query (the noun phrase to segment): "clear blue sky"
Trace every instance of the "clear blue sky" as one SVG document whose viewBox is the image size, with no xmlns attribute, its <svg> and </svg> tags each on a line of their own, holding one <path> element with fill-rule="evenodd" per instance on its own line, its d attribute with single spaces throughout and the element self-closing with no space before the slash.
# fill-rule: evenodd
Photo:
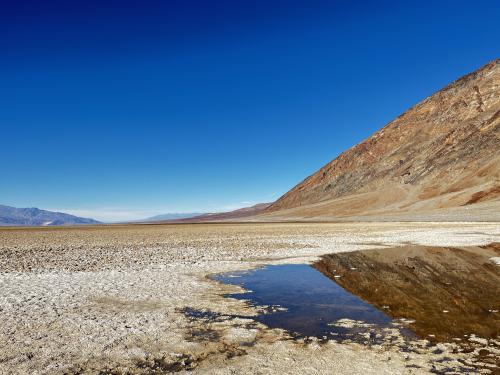
<svg viewBox="0 0 500 375">
<path fill-rule="evenodd" d="M 0 13 L 0 110 L 1 146 L 0 203 L 21 207 L 30 206 L 66 211 L 107 220 L 131 219 L 165 212 L 218 211 L 274 199 L 349 147 L 363 139 L 430 94 L 500 55 L 500 1 L 191 1 L 3 1 Z"/>
</svg>

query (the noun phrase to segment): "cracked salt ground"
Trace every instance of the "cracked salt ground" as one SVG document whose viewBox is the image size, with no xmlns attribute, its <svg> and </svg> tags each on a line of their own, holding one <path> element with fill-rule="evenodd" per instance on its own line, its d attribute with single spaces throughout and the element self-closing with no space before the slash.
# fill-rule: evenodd
<svg viewBox="0 0 500 375">
<path fill-rule="evenodd" d="M 259 311 L 239 299 L 223 298 L 224 294 L 242 292 L 240 287 L 207 280 L 206 274 L 234 272 L 264 264 L 310 263 L 323 254 L 414 244 L 448 246 L 485 245 L 500 238 L 499 223 L 365 223 L 315 224 L 280 224 L 111 226 L 91 228 L 53 228 L 0 230 L 0 374 L 147 374 L 171 371 L 189 371 L 194 374 L 344 374 L 426 374 L 432 371 L 457 373 L 460 368 L 468 368 L 469 373 L 493 373 L 496 369 L 494 363 L 477 371 L 476 361 L 488 362 L 500 357 L 492 339 L 488 339 L 489 350 L 476 343 L 466 351 L 454 342 L 428 347 L 429 340 L 411 342 L 411 351 L 404 351 L 397 345 L 404 345 L 398 338 L 393 343 L 372 346 L 307 338 L 294 340 L 281 329 L 269 329 L 252 319 Z M 224 316 L 237 315 L 241 317 L 211 322 L 201 317 L 189 318 L 181 310 L 186 307 L 206 312 L 212 311 Z M 461 341 L 485 337 L 472 329 Z M 338 284 L 349 281 L 349 275 L 343 272 Z M 385 303 L 388 307 L 386 314 L 393 313 L 395 306 Z M 451 318 L 455 310 L 446 305 L 442 309 L 449 309 Z M 487 309 L 498 310 L 500 306 L 490 305 Z M 489 267 L 500 268 L 488 259 Z M 489 258 L 500 255 L 490 251 Z"/>
</svg>

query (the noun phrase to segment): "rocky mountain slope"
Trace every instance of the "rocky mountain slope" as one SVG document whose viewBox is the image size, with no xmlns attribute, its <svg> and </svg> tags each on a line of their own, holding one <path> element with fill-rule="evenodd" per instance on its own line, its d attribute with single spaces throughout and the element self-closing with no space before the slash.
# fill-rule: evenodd
<svg viewBox="0 0 500 375">
<path fill-rule="evenodd" d="M 63 213 L 43 210 L 36 208 L 18 208 L 2 205 L 0 205 L 0 226 L 44 226 L 67 225 L 98 224 L 101 222 L 92 219 L 79 217 Z"/>
<path fill-rule="evenodd" d="M 472 212 L 485 210 L 493 214 L 499 214 L 500 202 L 500 60 L 497 59 L 478 70 L 459 79 L 415 106 L 364 141 L 348 150 L 299 184 L 279 199 L 266 210 L 268 217 L 318 218 L 426 213 L 447 209 Z"/>
</svg>

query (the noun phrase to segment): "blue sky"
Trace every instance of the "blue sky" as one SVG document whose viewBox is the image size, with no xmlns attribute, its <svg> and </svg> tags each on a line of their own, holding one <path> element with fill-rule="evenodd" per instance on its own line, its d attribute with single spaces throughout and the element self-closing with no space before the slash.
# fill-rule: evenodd
<svg viewBox="0 0 500 375">
<path fill-rule="evenodd" d="M 461 76 L 500 56 L 500 1 L 174 1 L 75 1 L 30 1 L 2 3 L 0 14 L 0 111 L 1 145 L 0 203 L 20 207 L 31 206 L 59 210 L 110 221 L 133 219 L 166 212 L 219 211 L 275 199 L 308 175 L 421 100 Z"/>
</svg>

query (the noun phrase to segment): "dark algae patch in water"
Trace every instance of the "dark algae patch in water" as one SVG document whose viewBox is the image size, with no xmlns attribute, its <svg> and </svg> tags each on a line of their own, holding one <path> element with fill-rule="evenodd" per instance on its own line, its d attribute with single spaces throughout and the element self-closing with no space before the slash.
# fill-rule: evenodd
<svg viewBox="0 0 500 375">
<path fill-rule="evenodd" d="M 409 326 L 420 336 L 434 342 L 469 342 L 476 340 L 475 336 L 485 339 L 498 339 L 500 324 L 500 268 L 491 258 L 500 256 L 500 243 L 481 247 L 453 248 L 411 246 L 389 249 L 361 251 L 327 255 L 313 266 L 344 288 L 385 312 L 393 318 L 405 318 L 414 321 Z"/>
<path fill-rule="evenodd" d="M 254 318 L 270 328 L 281 328 L 289 331 L 292 335 L 306 337 L 314 336 L 323 339 L 333 339 L 339 341 L 347 340 L 366 343 L 374 343 L 385 338 L 389 332 L 393 335 L 393 321 L 387 314 L 349 292 L 309 265 L 300 264 L 296 265 L 285 265 L 269 266 L 252 271 L 218 275 L 214 279 L 230 284 L 242 286 L 249 293 L 233 294 L 229 297 L 247 300 L 254 305 L 262 308 L 263 313 Z M 404 335 L 413 336 L 411 332 L 403 328 Z M 385 332 L 386 327 L 389 331 Z"/>
</svg>

